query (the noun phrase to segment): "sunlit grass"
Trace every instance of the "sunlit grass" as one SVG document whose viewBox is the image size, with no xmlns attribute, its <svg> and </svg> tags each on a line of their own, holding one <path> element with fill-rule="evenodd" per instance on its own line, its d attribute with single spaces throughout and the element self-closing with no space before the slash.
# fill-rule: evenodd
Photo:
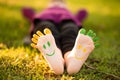
<svg viewBox="0 0 120 80">
<path fill-rule="evenodd" d="M 19 79 L 21 80 L 26 79 L 30 80 L 28 79 L 34 79 L 32 80 L 41 79 L 39 80 L 49 79 L 53 80 L 57 79 L 66 80 L 68 79 L 71 80 L 76 78 L 68 75 L 66 75 L 64 74 L 60 76 L 61 75 L 57 75 L 53 74 L 53 71 L 51 71 L 47 63 L 44 59 L 40 53 L 38 56 L 38 52 L 35 50 L 31 50 L 28 48 L 22 47 L 14 48 L 14 47 L 7 49 L 2 43 L 2 46 L 0 48 L 3 48 L 0 51 L 0 70 L 1 76 L 0 74 L 0 79 L 7 80 L 5 79 L 10 80 Z"/>
<path fill-rule="evenodd" d="M 40 52 L 34 49 L 33 49 L 29 46 L 23 46 L 23 42 L 22 41 L 23 37 L 27 34 L 28 34 L 29 26 L 30 26 L 29 22 L 27 22 L 26 18 L 25 20 L 21 14 L 21 8 L 25 6 L 28 6 L 33 8 L 39 12 L 45 8 L 47 4 L 47 0 L 16 0 L 0 0 L 0 16 L 1 14 L 0 21 L 0 80 L 20 80 L 29 79 L 27 80 L 34 79 L 32 80 L 41 79 L 39 80 L 45 79 L 49 79 L 54 80 L 58 79 L 65 80 L 79 80 L 77 79 L 84 80 L 102 80 L 117 79 L 112 76 L 101 73 L 98 72 L 92 69 L 88 68 L 84 65 L 83 66 L 80 72 L 74 75 L 69 76 L 66 72 L 62 75 L 57 76 L 52 72 L 48 66 L 47 62 L 45 61 Z M 87 29 L 85 30 L 91 29 L 95 31 L 100 39 L 99 41 L 100 45 L 100 47 L 96 48 L 92 54 L 90 56 L 87 61 L 87 63 L 100 71 L 101 71 L 113 74 L 119 77 L 120 73 L 120 69 L 119 71 L 120 63 L 119 65 L 120 59 L 120 55 L 119 57 L 120 49 L 120 35 L 119 33 L 120 27 L 119 28 L 120 23 L 119 22 L 120 18 L 119 1 L 115 0 L 105 0 L 107 1 L 101 0 L 69 0 L 68 3 L 68 8 L 74 13 L 75 13 L 80 9 L 85 8 L 89 13 L 88 20 L 87 18 L 83 24 L 83 27 Z"/>
</svg>

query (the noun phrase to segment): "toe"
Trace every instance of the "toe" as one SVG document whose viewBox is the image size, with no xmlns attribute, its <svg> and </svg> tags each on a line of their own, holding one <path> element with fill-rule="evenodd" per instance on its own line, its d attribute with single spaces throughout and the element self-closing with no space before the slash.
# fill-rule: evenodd
<svg viewBox="0 0 120 80">
<path fill-rule="evenodd" d="M 37 48 L 36 44 L 32 43 L 31 42 L 31 46 L 34 48 Z"/>
<path fill-rule="evenodd" d="M 89 30 L 87 33 L 88 36 L 92 37 L 93 35 L 92 36 L 93 32 L 92 30 Z"/>
<path fill-rule="evenodd" d="M 39 36 L 35 34 L 34 33 L 33 38 L 34 38 L 38 40 Z"/>
<path fill-rule="evenodd" d="M 39 41 L 34 38 L 32 38 L 32 42 L 37 43 Z"/>
<path fill-rule="evenodd" d="M 51 34 L 52 33 L 50 29 L 46 28 L 44 30 L 45 35 L 46 34 Z"/>
<path fill-rule="evenodd" d="M 44 34 L 42 32 L 38 31 L 35 33 L 38 34 L 40 36 L 44 36 Z"/>
<path fill-rule="evenodd" d="M 93 39 L 94 43 L 95 42 L 99 40 L 99 39 L 100 38 L 96 37 L 94 38 Z"/>
<path fill-rule="evenodd" d="M 80 29 L 79 33 L 81 34 L 85 34 L 86 32 L 87 31 L 83 28 L 81 29 Z"/>
<path fill-rule="evenodd" d="M 96 43 L 95 46 L 96 47 L 100 46 L 100 44 L 98 43 Z"/>
</svg>

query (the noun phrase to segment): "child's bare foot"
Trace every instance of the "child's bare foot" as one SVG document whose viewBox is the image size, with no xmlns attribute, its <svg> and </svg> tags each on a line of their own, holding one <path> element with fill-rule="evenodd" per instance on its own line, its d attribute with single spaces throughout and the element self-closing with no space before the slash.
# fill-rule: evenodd
<svg viewBox="0 0 120 80">
<path fill-rule="evenodd" d="M 33 43 L 32 42 L 31 46 L 39 49 L 42 53 L 44 57 L 47 61 L 50 67 L 55 73 L 56 74 L 62 74 L 64 70 L 64 62 L 60 49 L 58 49 L 56 45 L 55 40 L 50 30 L 46 28 L 44 31 L 45 35 L 39 31 L 35 34 L 34 34 L 32 39 Z"/>
<path fill-rule="evenodd" d="M 76 40 L 75 45 L 72 50 L 71 52 L 66 53 L 65 58 L 67 68 L 67 72 L 70 74 L 73 74 L 79 72 L 79 71 L 83 64 L 86 60 L 91 52 L 92 52 L 95 46 L 94 45 L 94 40 L 96 42 L 98 38 L 94 37 L 96 36 L 95 32 L 94 34 L 92 30 L 89 30 L 86 36 L 85 33 L 86 32 L 85 29 L 81 29 L 79 32 L 79 33 Z"/>
</svg>

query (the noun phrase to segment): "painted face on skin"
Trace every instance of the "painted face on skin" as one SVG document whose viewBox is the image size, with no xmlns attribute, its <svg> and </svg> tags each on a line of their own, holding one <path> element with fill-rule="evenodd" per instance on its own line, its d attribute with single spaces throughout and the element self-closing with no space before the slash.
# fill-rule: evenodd
<svg viewBox="0 0 120 80">
<path fill-rule="evenodd" d="M 83 48 L 82 45 L 78 45 L 77 48 L 79 51 L 77 51 L 81 53 L 75 53 L 75 58 L 78 60 L 83 60 L 84 59 L 83 55 L 79 54 L 82 53 L 86 53 L 87 49 L 86 51 L 86 48 Z M 82 56 L 82 57 L 81 58 L 81 56 Z"/>
<path fill-rule="evenodd" d="M 52 50 L 52 51 L 50 53 L 46 53 L 47 56 L 53 56 L 55 54 L 55 50 L 54 49 L 53 51 L 51 47 L 51 44 L 48 40 L 47 43 L 43 45 L 43 47 L 46 51 L 47 48 L 51 48 L 49 50 Z"/>
</svg>

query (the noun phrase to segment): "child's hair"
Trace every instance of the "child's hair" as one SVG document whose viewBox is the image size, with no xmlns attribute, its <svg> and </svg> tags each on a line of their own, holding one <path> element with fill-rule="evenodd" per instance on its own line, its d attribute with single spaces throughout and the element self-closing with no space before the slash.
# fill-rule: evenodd
<svg viewBox="0 0 120 80">
<path fill-rule="evenodd" d="M 51 7 L 56 6 L 63 7 L 67 6 L 65 4 L 65 0 L 50 0 L 50 2 L 49 6 Z"/>
<path fill-rule="evenodd" d="M 65 2 L 65 0 L 51 0 L 49 1 L 56 2 Z"/>
</svg>

